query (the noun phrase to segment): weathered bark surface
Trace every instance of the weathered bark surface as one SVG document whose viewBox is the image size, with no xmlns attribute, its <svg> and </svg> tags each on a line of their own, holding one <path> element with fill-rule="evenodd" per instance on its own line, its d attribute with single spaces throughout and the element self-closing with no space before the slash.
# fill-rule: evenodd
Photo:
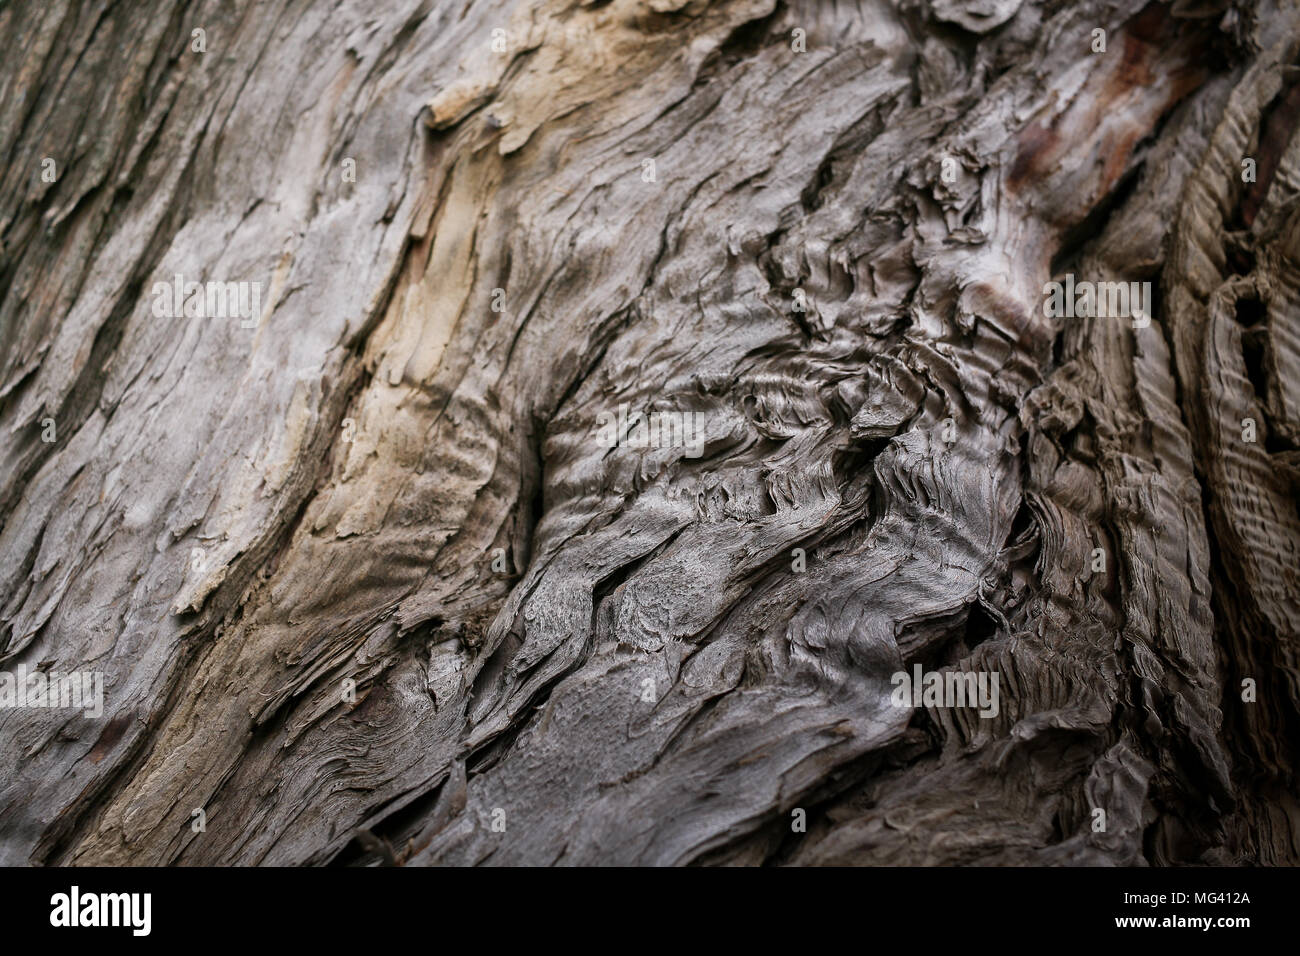
<svg viewBox="0 0 1300 956">
<path fill-rule="evenodd" d="M 382 0 L 94 3 L 21 1 L 0 5 L 0 666 L 103 671 L 108 699 L 102 719 L 54 709 L 0 709 L 0 863 L 1122 863 L 1300 863 L 1300 510 L 1300 11 L 1293 3 L 979 0 Z M 262 283 L 264 314 L 251 330 L 235 319 L 155 317 L 150 290 L 174 276 Z M 891 674 L 915 665 L 999 674 L 1001 711 L 892 705 Z M 596 422 L 621 405 L 702 413 L 705 453 L 601 446 Z M 1047 317 L 1043 284 L 1068 272 L 1086 281 L 1151 281 L 1154 319 Z"/>
</svg>

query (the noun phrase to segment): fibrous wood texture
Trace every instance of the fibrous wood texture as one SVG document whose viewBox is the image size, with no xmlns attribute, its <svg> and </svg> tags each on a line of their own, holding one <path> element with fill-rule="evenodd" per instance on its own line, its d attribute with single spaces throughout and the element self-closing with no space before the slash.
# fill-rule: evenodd
<svg viewBox="0 0 1300 956">
<path fill-rule="evenodd" d="M 1290 2 L 946 0 L 289 0 L 132 3 L 18 0 L 0 7 L 0 667 L 103 673 L 103 716 L 33 706 L 0 710 L 0 862 L 47 864 L 1296 863 L 1300 856 L 1296 737 L 1300 730 L 1300 10 Z M 998 676 L 999 709 L 895 705 L 891 675 L 914 668 Z M 1151 314 L 1049 316 L 1043 289 L 1068 274 L 1081 282 L 1151 283 Z M 157 314 L 156 282 L 256 282 L 257 319 Z M 701 422 L 700 447 L 600 442 L 597 423 L 624 408 Z"/>
</svg>

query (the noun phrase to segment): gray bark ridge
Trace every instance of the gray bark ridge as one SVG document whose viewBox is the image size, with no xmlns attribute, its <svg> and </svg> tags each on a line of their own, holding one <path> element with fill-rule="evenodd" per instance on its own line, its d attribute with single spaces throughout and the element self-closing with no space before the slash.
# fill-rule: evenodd
<svg viewBox="0 0 1300 956">
<path fill-rule="evenodd" d="M 0 668 L 103 674 L 105 712 L 0 707 L 0 864 L 1295 864 L 1300 858 L 1294 735 L 1300 724 L 1300 134 L 1300 10 L 1293 2 L 1091 3 L 754 0 L 388 0 L 300 5 L 20 3 L 0 11 Z M 258 283 L 257 319 L 157 315 L 155 285 L 183 280 Z M 1153 288 L 1150 314 L 1050 316 L 1044 287 L 1064 277 Z M 895 675 L 919 669 L 998 681 L 997 713 L 945 702 L 897 706 Z M 702 429 L 697 441 L 602 442 L 600 425 L 623 411 Z"/>
</svg>

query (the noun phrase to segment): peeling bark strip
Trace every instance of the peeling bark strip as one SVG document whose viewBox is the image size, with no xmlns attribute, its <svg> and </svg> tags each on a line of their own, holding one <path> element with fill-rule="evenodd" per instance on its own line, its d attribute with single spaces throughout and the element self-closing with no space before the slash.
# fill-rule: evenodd
<svg viewBox="0 0 1300 956">
<path fill-rule="evenodd" d="M 0 7 L 0 670 L 102 674 L 103 711 L 0 707 L 0 864 L 1300 863 L 1300 138 L 1300 11 L 1292 0 L 1137 2 L 714 0 L 418 0 L 90 4 L 60 0 Z"/>
</svg>

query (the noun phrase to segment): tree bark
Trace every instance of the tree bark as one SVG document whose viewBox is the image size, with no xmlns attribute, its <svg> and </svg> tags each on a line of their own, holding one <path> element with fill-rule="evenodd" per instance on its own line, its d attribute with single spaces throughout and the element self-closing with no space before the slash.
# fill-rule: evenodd
<svg viewBox="0 0 1300 956">
<path fill-rule="evenodd" d="M 1294 864 L 1300 861 L 1300 508 L 1300 10 L 1289 0 L 1052 3 L 1027 0 L 375 0 L 137 3 L 20 0 L 0 10 L 0 668 L 103 674 L 103 715 L 33 706 L 0 709 L 0 862 L 12 864 Z M 917 669 L 997 679 L 996 714 L 947 700 L 899 707 L 896 676 Z M 250 322 L 158 307 L 173 280 L 255 283 L 260 305 Z M 1149 310 L 1053 316 L 1047 288 L 1070 282 L 1151 284 Z M 702 425 L 699 444 L 599 434 L 622 416 Z"/>
</svg>

